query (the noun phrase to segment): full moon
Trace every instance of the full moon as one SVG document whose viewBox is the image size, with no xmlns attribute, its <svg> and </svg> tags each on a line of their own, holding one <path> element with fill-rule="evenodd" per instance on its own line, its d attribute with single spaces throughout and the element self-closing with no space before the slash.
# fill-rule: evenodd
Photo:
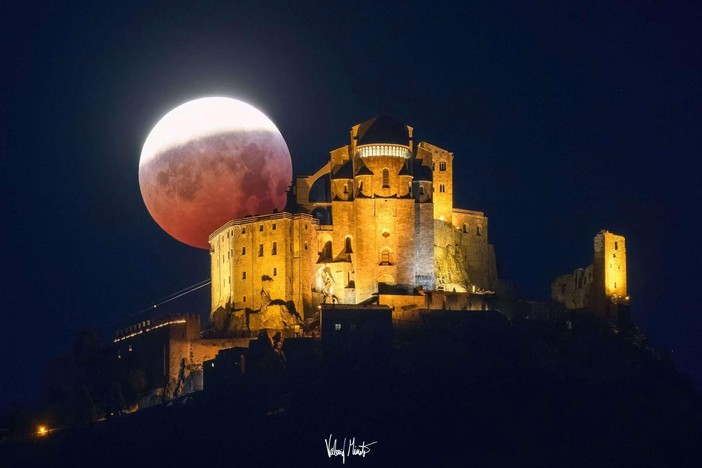
<svg viewBox="0 0 702 468">
<path fill-rule="evenodd" d="M 231 98 L 211 97 L 190 101 L 170 111 L 157 123 L 148 136 L 142 149 L 139 166 L 139 183 L 143 199 L 151 216 L 172 237 L 193 247 L 209 249 L 209 234 L 228 221 L 248 215 L 266 214 L 283 209 L 286 203 L 286 192 L 292 180 L 292 165 L 289 150 L 279 130 L 267 116 L 249 104 Z"/>
</svg>

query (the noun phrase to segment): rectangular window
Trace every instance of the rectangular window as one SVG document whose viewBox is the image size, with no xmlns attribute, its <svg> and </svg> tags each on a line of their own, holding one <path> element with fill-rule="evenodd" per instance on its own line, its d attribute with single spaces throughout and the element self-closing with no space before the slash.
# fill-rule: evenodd
<svg viewBox="0 0 702 468">
<path fill-rule="evenodd" d="M 246 280 L 246 272 L 244 272 L 246 271 L 242 272 L 242 280 Z"/>
<path fill-rule="evenodd" d="M 259 226 L 259 230 L 261 233 L 264 229 L 264 226 L 262 225 Z"/>
<path fill-rule="evenodd" d="M 259 247 L 258 256 L 261 257 L 263 256 L 263 244 L 260 244 Z"/>
<path fill-rule="evenodd" d="M 618 242 L 615 242 L 614 244 L 615 250 L 618 250 Z"/>
<path fill-rule="evenodd" d="M 272 253 L 272 255 L 277 255 L 277 242 L 273 242 Z"/>
<path fill-rule="evenodd" d="M 242 227 L 242 234 L 246 234 L 246 227 Z"/>
<path fill-rule="evenodd" d="M 273 276 L 277 276 L 277 268 L 274 267 L 273 270 Z"/>
<path fill-rule="evenodd" d="M 272 226 L 272 230 L 276 230 L 276 223 L 273 223 Z"/>
<path fill-rule="evenodd" d="M 246 253 L 246 247 L 242 247 L 242 255 L 245 255 Z"/>
<path fill-rule="evenodd" d="M 308 248 L 308 244 L 306 240 L 304 243 L 304 249 L 307 250 Z"/>
<path fill-rule="evenodd" d="M 480 226 L 476 226 L 476 235 L 478 236 L 482 236 L 482 231 Z"/>
<path fill-rule="evenodd" d="M 243 296 L 243 302 L 246 303 L 246 296 Z"/>
<path fill-rule="evenodd" d="M 341 324 L 339 323 L 335 323 L 335 329 L 336 331 L 340 331 L 341 329 Z"/>
</svg>

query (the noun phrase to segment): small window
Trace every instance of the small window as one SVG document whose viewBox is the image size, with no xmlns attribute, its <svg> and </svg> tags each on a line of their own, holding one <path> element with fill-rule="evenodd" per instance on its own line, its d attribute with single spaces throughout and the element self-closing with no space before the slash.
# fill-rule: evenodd
<svg viewBox="0 0 702 468">
<path fill-rule="evenodd" d="M 264 226 L 262 225 L 260 225 L 259 228 L 259 232 L 262 232 L 264 230 Z"/>
<path fill-rule="evenodd" d="M 445 192 L 445 186 L 444 184 L 440 184 L 439 189 L 440 187 L 440 192 L 443 193 Z"/>
<path fill-rule="evenodd" d="M 335 323 L 335 329 L 336 331 L 340 331 L 341 329 L 341 324 L 339 323 Z M 131 344 L 130 346 L 130 352 L 131 350 Z"/>
<path fill-rule="evenodd" d="M 615 281 L 614 283 L 614 287 L 616 290 L 617 286 L 617 284 Z"/>
<path fill-rule="evenodd" d="M 419 194 L 423 196 L 424 195 L 425 195 L 424 185 L 420 185 L 419 190 Z"/>
<path fill-rule="evenodd" d="M 382 187 L 384 188 L 388 188 L 390 187 L 389 182 L 389 171 L 386 167 L 382 172 Z"/>
<path fill-rule="evenodd" d="M 476 226 L 476 235 L 478 236 L 482 236 L 482 231 L 481 226 Z"/>
<path fill-rule="evenodd" d="M 274 267 L 273 270 L 273 276 L 277 276 L 277 268 Z"/>
<path fill-rule="evenodd" d="M 349 186 L 345 185 L 343 187 L 343 194 L 347 195 L 348 193 L 348 187 Z"/>
<path fill-rule="evenodd" d="M 390 252 L 387 250 L 383 250 L 381 253 L 381 265 L 391 265 Z"/>
<path fill-rule="evenodd" d="M 272 255 L 277 255 L 277 242 L 273 242 L 272 253 Z"/>
<path fill-rule="evenodd" d="M 129 344 L 128 347 L 128 351 L 131 352 L 133 351 L 133 348 L 131 344 Z"/>
<path fill-rule="evenodd" d="M 463 233 L 467 233 L 468 232 L 467 229 L 468 228 L 467 224 L 463 224 L 463 225 L 462 229 Z"/>
<path fill-rule="evenodd" d="M 616 254 L 613 253 L 613 258 L 616 258 Z"/>
<path fill-rule="evenodd" d="M 307 250 L 308 248 L 308 244 L 306 240 L 304 243 L 304 249 Z"/>
<path fill-rule="evenodd" d="M 351 237 L 346 237 L 345 242 L 345 252 L 348 253 L 352 253 Z"/>
<path fill-rule="evenodd" d="M 261 257 L 263 256 L 263 244 L 261 244 L 259 245 L 258 256 Z"/>
<path fill-rule="evenodd" d="M 614 246 L 615 250 L 618 250 L 618 242 L 615 241 Z"/>
<path fill-rule="evenodd" d="M 246 227 L 242 227 L 242 234 L 246 234 Z"/>
<path fill-rule="evenodd" d="M 243 296 L 243 302 L 246 303 L 246 296 Z"/>
<path fill-rule="evenodd" d="M 241 255 L 244 256 L 242 255 L 246 255 L 246 247 L 242 247 L 242 251 Z"/>
<path fill-rule="evenodd" d="M 276 230 L 276 223 L 273 223 L 272 226 L 272 230 Z"/>
<path fill-rule="evenodd" d="M 242 272 L 242 280 L 246 280 L 246 272 L 244 272 L 246 271 Z"/>
<path fill-rule="evenodd" d="M 447 167 L 447 166 L 445 161 L 441 161 L 440 164 L 440 171 L 446 171 Z"/>
</svg>

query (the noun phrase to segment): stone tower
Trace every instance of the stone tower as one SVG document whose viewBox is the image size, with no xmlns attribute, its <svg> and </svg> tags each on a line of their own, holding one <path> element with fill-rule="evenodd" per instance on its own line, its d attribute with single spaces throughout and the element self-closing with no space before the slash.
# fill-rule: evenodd
<svg viewBox="0 0 702 468">
<path fill-rule="evenodd" d="M 624 236 L 619 235 L 603 230 L 598 233 L 594 239 L 593 286 L 593 308 L 598 315 L 611 315 L 613 308 L 611 304 L 628 303 L 626 259 L 626 248 Z"/>
<path fill-rule="evenodd" d="M 354 204 L 355 232 L 355 288 L 357 301 L 372 297 L 373 293 L 377 292 L 379 283 L 394 285 L 413 285 L 415 281 L 415 202 L 412 192 L 412 128 L 385 116 L 380 116 L 352 127 L 350 149 L 353 166 L 355 194 Z"/>
</svg>

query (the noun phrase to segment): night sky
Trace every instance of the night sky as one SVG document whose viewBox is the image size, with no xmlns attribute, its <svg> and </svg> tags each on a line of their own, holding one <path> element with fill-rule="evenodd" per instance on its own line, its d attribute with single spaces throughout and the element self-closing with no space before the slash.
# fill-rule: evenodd
<svg viewBox="0 0 702 468">
<path fill-rule="evenodd" d="M 153 125 L 170 109 L 197 97 L 220 95 L 241 99 L 259 108 L 275 122 L 290 147 L 295 174 L 311 174 L 328 160 L 328 151 L 348 143 L 349 127 L 381 113 L 391 115 L 415 128 L 416 141 L 424 140 L 454 152 L 455 206 L 487 213 L 501 277 L 514 281 L 525 299 L 547 299 L 552 278 L 591 263 L 593 236 L 603 228 L 626 236 L 632 317 L 659 349 L 673 353 L 677 366 L 702 385 L 702 319 L 698 299 L 700 284 L 700 157 L 702 153 L 702 7 L 670 2 L 548 2 L 542 5 L 448 2 L 348 2 L 267 6 L 262 2 L 191 2 L 186 6 L 168 2 L 29 3 L 4 1 L 0 7 L 1 60 L 0 89 L 0 163 L 2 276 L 0 406 L 39 398 L 43 370 L 49 358 L 67 350 L 81 327 L 95 327 L 107 342 L 117 321 L 180 289 L 209 277 L 209 254 L 172 240 L 148 215 L 138 187 L 138 163 L 142 145 Z M 208 287 L 189 298 L 209 310 Z"/>
</svg>

